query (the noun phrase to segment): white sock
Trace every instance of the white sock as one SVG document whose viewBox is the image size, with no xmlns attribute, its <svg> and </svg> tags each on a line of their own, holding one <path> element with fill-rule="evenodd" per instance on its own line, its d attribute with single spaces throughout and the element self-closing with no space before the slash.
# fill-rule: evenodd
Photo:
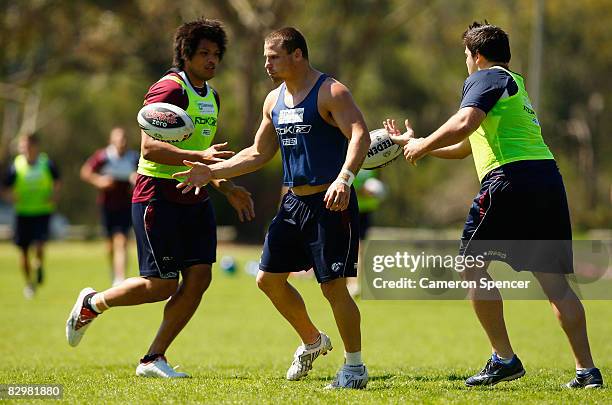
<svg viewBox="0 0 612 405">
<path fill-rule="evenodd" d="M 345 352 L 345 364 L 351 366 L 359 366 L 363 365 L 363 362 L 361 357 L 361 353 L 360 351 L 358 352 L 352 352 L 354 353 Z"/>
<path fill-rule="evenodd" d="M 103 293 L 96 293 L 95 295 L 91 297 L 90 304 L 93 310 L 98 313 L 100 314 L 109 308 L 105 300 Z"/>
</svg>

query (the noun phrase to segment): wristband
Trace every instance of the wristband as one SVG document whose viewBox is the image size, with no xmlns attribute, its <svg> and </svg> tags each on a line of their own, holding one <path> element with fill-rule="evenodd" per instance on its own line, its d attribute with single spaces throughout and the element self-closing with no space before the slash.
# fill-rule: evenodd
<svg viewBox="0 0 612 405">
<path fill-rule="evenodd" d="M 346 169 L 342 169 L 338 177 L 338 179 L 341 183 L 345 184 L 350 187 L 352 184 L 355 178 L 355 176 L 350 170 Z M 348 176 L 348 179 L 345 179 L 344 176 Z"/>
</svg>

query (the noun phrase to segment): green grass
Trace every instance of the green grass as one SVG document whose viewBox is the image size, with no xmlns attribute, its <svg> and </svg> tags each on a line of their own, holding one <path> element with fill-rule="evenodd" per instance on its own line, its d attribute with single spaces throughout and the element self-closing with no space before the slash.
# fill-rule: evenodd
<svg viewBox="0 0 612 405">
<path fill-rule="evenodd" d="M 263 294 L 256 288 L 253 278 L 242 272 L 245 260 L 258 260 L 259 247 L 220 246 L 219 256 L 228 254 L 237 257 L 240 269 L 232 278 L 215 269 L 213 283 L 195 316 L 167 353 L 169 360 L 191 374 L 193 379 L 175 381 L 141 379 L 134 376 L 135 367 L 154 336 L 162 315 L 163 303 L 113 309 L 92 325 L 78 348 L 68 347 L 64 335 L 65 320 L 79 290 L 86 285 L 103 290 L 110 281 L 102 243 L 52 243 L 48 248 L 47 281 L 34 300 L 26 301 L 22 295 L 23 282 L 17 268 L 16 250 L 4 242 L 0 251 L 0 383 L 55 383 L 64 385 L 64 401 L 68 403 L 360 403 L 612 403 L 612 389 L 571 391 L 560 386 L 573 376 L 573 364 L 567 343 L 546 302 L 541 301 L 511 302 L 506 303 L 507 320 L 515 348 L 525 364 L 527 374 L 523 379 L 489 388 L 467 389 L 462 380 L 482 367 L 489 354 L 487 342 L 467 301 L 361 301 L 364 357 L 370 372 L 370 382 L 366 391 L 323 391 L 342 362 L 342 344 L 331 313 L 314 279 L 296 279 L 294 284 L 303 295 L 315 324 L 331 336 L 336 348 L 327 356 L 316 361 L 314 369 L 303 382 L 287 382 L 283 378 L 299 339 Z M 592 347 L 598 364 L 609 381 L 612 370 L 612 301 L 586 301 Z M 136 272 L 135 257 L 130 258 L 131 275 Z"/>
</svg>

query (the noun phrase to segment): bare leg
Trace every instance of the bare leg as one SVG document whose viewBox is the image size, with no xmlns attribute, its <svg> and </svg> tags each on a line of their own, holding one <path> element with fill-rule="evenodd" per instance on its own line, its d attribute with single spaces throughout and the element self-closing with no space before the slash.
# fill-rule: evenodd
<svg viewBox="0 0 612 405">
<path fill-rule="evenodd" d="M 163 354 L 168 348 L 175 338 L 183 329 L 194 314 L 200 303 L 203 295 L 211 283 L 212 278 L 211 265 L 207 264 L 199 264 L 191 267 L 182 272 L 183 278 L 178 289 L 165 306 L 163 320 L 157 334 L 148 351 L 147 354 Z"/>
<path fill-rule="evenodd" d="M 124 280 L 126 274 L 127 252 L 127 238 L 125 234 L 119 232 L 112 235 L 111 245 L 112 255 L 112 259 L 114 280 Z"/>
<path fill-rule="evenodd" d="M 505 322 L 503 310 L 503 302 L 501 294 L 497 288 L 488 291 L 477 289 L 470 291 L 470 297 L 473 308 L 479 320 L 489 339 L 493 352 L 504 358 L 511 358 L 514 354 L 509 338 Z M 484 277 L 491 281 L 491 278 L 487 271 L 488 263 L 482 268 L 476 268 L 468 269 L 461 273 L 462 278 L 466 280 L 478 280 Z"/>
<path fill-rule="evenodd" d="M 20 253 L 20 266 L 26 282 L 29 286 L 32 282 L 31 272 L 31 268 L 28 255 L 29 251 L 29 247 L 19 247 Z"/>
<path fill-rule="evenodd" d="M 335 280 L 321 284 L 321 288 L 324 295 L 330 303 L 336 322 L 338 329 L 343 340 L 346 352 L 352 353 L 361 351 L 360 314 L 358 307 L 348 292 L 345 279 L 340 278 Z"/>
<path fill-rule="evenodd" d="M 590 368 L 595 366 L 592 357 L 587 333 L 586 320 L 584 309 L 579 299 L 569 285 L 565 275 L 561 274 L 547 273 L 533 273 L 548 297 L 554 312 L 569 341 L 575 360 L 576 368 Z"/>
<path fill-rule="evenodd" d="M 319 336 L 319 332 L 310 319 L 303 300 L 300 294 L 294 287 L 289 284 L 287 280 L 289 273 L 270 273 L 259 271 L 257 278 L 257 285 L 268 297 L 272 302 L 278 311 L 283 315 L 296 331 L 304 343 L 309 344 L 315 342 Z"/>
<path fill-rule="evenodd" d="M 37 242 L 35 246 L 35 255 L 34 268 L 37 269 L 41 268 L 43 266 L 44 258 L 44 242 Z"/>
<path fill-rule="evenodd" d="M 178 281 L 175 279 L 165 279 L 153 278 L 135 277 L 127 279 L 119 285 L 106 290 L 103 292 L 106 303 L 109 307 L 122 306 L 130 306 L 161 301 L 166 299 L 176 292 Z"/>
<path fill-rule="evenodd" d="M 107 255 L 109 262 L 111 270 L 111 278 L 115 277 L 114 276 L 114 272 L 115 274 L 114 267 L 114 253 L 112 236 L 107 239 L 106 247 L 107 249 Z M 113 281 L 112 279 L 110 280 Z"/>
</svg>

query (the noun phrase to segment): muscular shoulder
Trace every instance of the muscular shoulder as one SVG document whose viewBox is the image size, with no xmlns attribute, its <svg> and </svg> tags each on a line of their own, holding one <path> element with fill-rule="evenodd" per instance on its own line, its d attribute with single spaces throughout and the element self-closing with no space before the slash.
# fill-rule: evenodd
<svg viewBox="0 0 612 405">
<path fill-rule="evenodd" d="M 282 85 L 279 85 L 279 86 L 268 93 L 264 102 L 263 107 L 263 111 L 265 115 L 270 116 L 273 109 L 278 99 Z"/>
<path fill-rule="evenodd" d="M 144 99 L 144 105 L 159 102 L 164 102 L 176 105 L 181 108 L 186 109 L 188 105 L 188 96 L 181 85 L 173 79 L 163 79 L 153 84 L 149 89 Z"/>
<path fill-rule="evenodd" d="M 319 91 L 318 100 L 318 104 L 329 109 L 335 104 L 342 103 L 352 100 L 352 96 L 349 89 L 344 84 L 329 76 L 322 84 Z"/>
</svg>

